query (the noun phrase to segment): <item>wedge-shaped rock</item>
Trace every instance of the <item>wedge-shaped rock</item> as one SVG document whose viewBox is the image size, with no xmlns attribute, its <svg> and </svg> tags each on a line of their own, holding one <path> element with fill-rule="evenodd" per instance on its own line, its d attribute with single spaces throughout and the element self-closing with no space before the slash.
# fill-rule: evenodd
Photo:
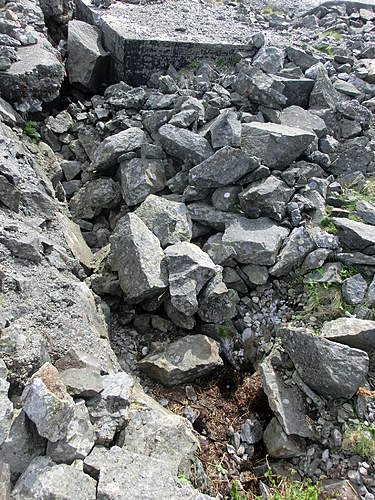
<svg viewBox="0 0 375 500">
<path fill-rule="evenodd" d="M 288 458 L 305 455 L 306 451 L 304 439 L 296 436 L 288 436 L 284 431 L 275 416 L 268 425 L 264 432 L 263 439 L 267 449 L 267 451 L 271 457 L 280 459 L 281 458 Z"/>
<path fill-rule="evenodd" d="M 338 233 L 340 242 L 346 245 L 350 250 L 359 250 L 365 253 L 369 250 L 371 255 L 375 252 L 370 251 L 374 248 L 375 242 L 375 226 L 370 225 L 360 222 L 344 218 L 334 218 L 333 221 L 339 231 Z"/>
<path fill-rule="evenodd" d="M 190 241 L 192 237 L 192 222 L 185 204 L 173 201 L 153 195 L 149 195 L 141 205 L 136 209 L 135 214 L 140 218 L 159 240 L 163 248 L 167 246 L 183 241 Z"/>
<path fill-rule="evenodd" d="M 233 247 L 236 253 L 236 259 L 239 263 L 246 264 L 254 264 L 270 266 L 274 264 L 278 253 L 284 239 L 288 236 L 289 232 L 286 228 L 277 225 L 270 219 L 266 218 L 262 218 L 251 220 L 242 217 L 235 220 L 227 225 L 226 229 L 222 238 L 222 242 Z"/>
<path fill-rule="evenodd" d="M 69 204 L 71 213 L 74 219 L 91 219 L 95 216 L 100 214 L 103 209 L 113 208 L 118 205 L 121 199 L 120 187 L 119 184 L 110 178 L 100 178 L 87 182 L 72 198 Z"/>
<path fill-rule="evenodd" d="M 259 162 L 248 154 L 240 150 L 229 146 L 225 146 L 208 159 L 191 169 L 189 173 L 189 181 L 191 185 L 201 188 L 214 188 L 229 185 L 235 182 L 248 173 L 254 170 L 259 166 Z"/>
<path fill-rule="evenodd" d="M 171 303 L 175 308 L 186 316 L 192 316 L 198 309 L 198 302 L 197 297 L 199 293 L 208 280 L 213 277 L 216 272 L 216 267 L 211 258 L 196 245 L 186 242 L 181 242 L 167 248 L 165 252 L 169 276 L 169 280 Z"/>
<path fill-rule="evenodd" d="M 97 28 L 81 21 L 75 20 L 69 22 L 68 27 L 68 54 L 67 67 L 70 84 L 78 84 L 93 93 L 97 93 L 105 75 L 109 61 L 106 52 L 103 48 L 100 41 L 101 35 L 101 31 Z"/>
<path fill-rule="evenodd" d="M 65 386 L 62 381 L 56 368 L 49 363 L 45 363 L 32 377 L 24 389 L 22 396 L 23 408 L 28 417 L 34 422 L 40 435 L 47 438 L 50 442 L 55 442 L 66 437 L 68 427 L 74 415 L 74 401 L 68 393 Z"/>
<path fill-rule="evenodd" d="M 239 299 L 238 295 L 236 291 L 228 288 L 224 282 L 221 273 L 217 273 L 208 283 L 200 295 L 199 300 L 199 306 L 198 315 L 204 322 L 219 324 L 232 319 L 237 313 L 236 306 Z"/>
<path fill-rule="evenodd" d="M 258 158 L 267 166 L 271 168 L 278 169 L 286 168 L 304 152 L 314 139 L 316 137 L 314 133 L 303 129 L 270 123 L 263 123 L 253 122 L 248 124 L 244 124 L 242 128 L 242 149 L 249 154 Z"/>
<path fill-rule="evenodd" d="M 9 431 L 11 427 L 13 415 L 13 406 L 12 402 L 8 399 L 8 392 L 10 384 L 5 380 L 7 379 L 0 378 L 0 447 L 6 439 Z"/>
<path fill-rule="evenodd" d="M 280 120 L 281 124 L 290 127 L 298 126 L 298 128 L 312 132 L 314 132 L 318 137 L 322 137 L 327 131 L 327 127 L 323 119 L 316 115 L 315 115 L 299 106 L 290 106 L 281 112 L 280 116 Z"/>
<path fill-rule="evenodd" d="M 354 318 L 339 318 L 335 320 L 328 321 L 323 324 L 321 335 L 325 338 L 332 341 L 347 345 L 353 348 L 357 348 L 370 353 L 375 351 L 375 321 L 366 320 Z"/>
<path fill-rule="evenodd" d="M 60 372 L 61 378 L 67 389 L 68 393 L 72 396 L 86 398 L 92 397 L 98 394 L 103 390 L 103 386 L 99 370 L 88 367 L 85 368 L 69 368 Z"/>
<path fill-rule="evenodd" d="M 310 101 L 309 103 L 311 108 L 330 108 L 335 110 L 336 106 L 339 102 L 343 100 L 343 96 L 336 90 L 331 81 L 325 68 L 322 63 L 318 63 L 314 68 L 316 74 L 315 83 L 312 91 L 310 95 Z"/>
<path fill-rule="evenodd" d="M 331 399 L 346 398 L 350 399 L 364 380 L 367 374 L 369 366 L 369 357 L 365 352 L 358 349 L 354 349 L 316 336 L 311 332 L 301 328 L 281 328 L 278 334 L 296 369 L 302 380 L 314 391 L 320 395 Z"/>
<path fill-rule="evenodd" d="M 159 129 L 160 141 L 166 153 L 185 162 L 190 165 L 197 165 L 213 154 L 213 150 L 206 139 L 195 133 L 172 125 L 164 125 Z"/>
<path fill-rule="evenodd" d="M 36 457 L 30 464 L 26 470 L 18 480 L 12 493 L 12 500 L 18 500 L 33 499 L 37 500 L 50 499 L 96 500 L 96 481 L 75 467 L 64 464 L 56 465 L 49 457 Z"/>
<path fill-rule="evenodd" d="M 89 454 L 95 443 L 95 436 L 94 429 L 91 423 L 89 413 L 84 401 L 80 400 L 75 404 L 74 411 L 74 417 L 68 426 L 66 437 L 64 439 L 60 440 L 55 443 L 49 442 L 47 446 L 47 455 L 51 457 L 56 463 L 66 463 L 70 464 L 77 459 L 83 459 Z"/>
<path fill-rule="evenodd" d="M 124 199 L 127 205 L 132 206 L 144 201 L 149 194 L 159 192 L 164 189 L 166 183 L 165 170 L 162 160 L 135 158 L 127 162 L 128 161 L 121 163 L 120 175 L 121 181 L 121 186 Z"/>
<path fill-rule="evenodd" d="M 241 122 L 237 118 L 236 112 L 229 110 L 223 110 L 220 114 L 211 124 L 209 130 L 209 134 L 211 138 L 211 144 L 214 149 L 218 149 L 225 146 L 240 147 L 241 143 Z"/>
<path fill-rule="evenodd" d="M 301 264 L 306 256 L 315 249 L 315 244 L 308 230 L 304 227 L 294 228 L 284 247 L 280 253 L 276 264 L 270 269 L 270 273 L 275 276 L 282 276 L 287 274 Z"/>
<path fill-rule="evenodd" d="M 172 386 L 191 381 L 198 377 L 206 374 L 218 367 L 222 366 L 223 362 L 219 355 L 219 347 L 215 340 L 203 335 L 198 334 L 184 337 L 168 345 L 163 351 L 148 355 L 139 362 L 138 366 L 151 377 L 168 386 Z"/>
<path fill-rule="evenodd" d="M 139 127 L 132 127 L 107 138 L 100 144 L 94 154 L 94 158 L 89 170 L 101 171 L 116 165 L 119 158 L 122 154 L 132 151 L 136 151 L 140 149 L 144 141 L 145 143 L 145 133 Z"/>
<path fill-rule="evenodd" d="M 161 293 L 167 286 L 167 273 L 164 253 L 157 238 L 137 215 L 130 213 L 121 218 L 111 238 L 111 255 L 112 269 L 118 272 L 120 284 L 127 302 L 137 303 Z"/>
</svg>

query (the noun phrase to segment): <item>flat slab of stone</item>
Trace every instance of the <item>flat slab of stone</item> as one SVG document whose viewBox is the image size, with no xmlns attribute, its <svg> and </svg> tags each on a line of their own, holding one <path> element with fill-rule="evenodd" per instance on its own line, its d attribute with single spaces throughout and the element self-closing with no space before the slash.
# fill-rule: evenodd
<svg viewBox="0 0 375 500">
<path fill-rule="evenodd" d="M 352 318 L 339 318 L 335 320 L 325 322 L 322 327 L 321 336 L 332 341 L 347 345 L 351 347 L 363 350 L 369 353 L 375 351 L 375 321 Z"/>
<path fill-rule="evenodd" d="M 151 2 L 144 5 L 116 2 L 107 9 L 99 9 L 93 6 L 90 0 L 76 0 L 76 16 L 79 20 L 99 26 L 103 34 L 102 41 L 104 48 L 112 54 L 112 76 L 115 81 L 123 80 L 134 85 L 145 83 L 152 73 L 167 68 L 171 63 L 178 70 L 196 60 L 221 57 L 231 59 L 234 53 L 251 49 L 251 26 L 236 21 L 237 6 L 215 2 L 202 4 L 197 0 L 193 0 L 184 4 L 185 9 L 177 8 L 175 2 L 168 0 L 163 3 L 163 9 L 159 4 Z"/>
</svg>

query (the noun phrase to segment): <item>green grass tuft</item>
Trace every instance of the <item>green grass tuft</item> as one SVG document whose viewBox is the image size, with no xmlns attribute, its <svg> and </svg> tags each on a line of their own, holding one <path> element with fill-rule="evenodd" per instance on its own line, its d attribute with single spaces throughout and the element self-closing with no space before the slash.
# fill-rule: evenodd
<svg viewBox="0 0 375 500">
<path fill-rule="evenodd" d="M 38 143 L 40 140 L 41 136 L 37 129 L 38 125 L 36 122 L 31 121 L 27 121 L 24 130 L 25 135 L 27 135 L 31 139 L 33 143 Z"/>
</svg>

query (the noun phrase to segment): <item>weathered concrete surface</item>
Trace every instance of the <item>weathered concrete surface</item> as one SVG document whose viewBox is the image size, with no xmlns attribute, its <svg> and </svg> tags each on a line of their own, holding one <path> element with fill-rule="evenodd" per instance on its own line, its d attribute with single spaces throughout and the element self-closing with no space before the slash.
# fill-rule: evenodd
<svg viewBox="0 0 375 500">
<path fill-rule="evenodd" d="M 117 2 L 108 9 L 104 10 L 94 7 L 89 0 L 76 0 L 76 18 L 91 24 L 97 25 L 102 30 L 102 41 L 104 48 L 112 55 L 111 73 L 112 81 L 123 80 L 133 85 L 144 84 L 154 72 L 167 69 L 171 63 L 177 70 L 196 60 L 218 57 L 232 59 L 237 51 L 252 50 L 250 26 L 242 28 L 242 32 L 237 35 L 237 40 L 225 40 L 223 36 L 216 32 L 200 34 L 196 33 L 190 36 L 182 30 L 166 29 L 168 12 L 163 9 L 158 10 L 158 21 L 160 15 L 160 33 L 154 33 L 152 28 L 145 31 L 145 26 L 135 10 L 138 6 Z M 233 22 L 233 29 L 238 31 L 238 23 Z"/>
</svg>

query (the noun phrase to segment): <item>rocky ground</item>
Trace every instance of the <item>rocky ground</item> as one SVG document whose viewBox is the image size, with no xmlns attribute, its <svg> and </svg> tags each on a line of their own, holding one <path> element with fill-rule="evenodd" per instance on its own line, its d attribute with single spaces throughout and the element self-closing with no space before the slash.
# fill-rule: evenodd
<svg viewBox="0 0 375 500">
<path fill-rule="evenodd" d="M 248 2 L 204 5 L 224 28 L 234 37 L 230 22 L 248 34 L 249 54 L 234 54 L 233 60 L 193 60 L 186 68 L 156 72 L 145 85 L 134 88 L 122 81 L 102 89 L 109 56 L 100 41 L 100 29 L 74 19 L 72 2 L 0 1 L 0 377 L 0 499 L 126 499 L 285 498 L 296 499 L 339 498 L 372 500 L 375 496 L 375 190 L 375 12 L 369 3 L 349 2 L 319 4 Z M 140 22 L 162 4 L 128 5 Z M 192 15 L 197 5 L 185 2 L 177 16 Z M 98 10 L 124 8 L 124 4 L 96 2 Z M 217 29 L 209 23 L 197 31 Z"/>
</svg>

